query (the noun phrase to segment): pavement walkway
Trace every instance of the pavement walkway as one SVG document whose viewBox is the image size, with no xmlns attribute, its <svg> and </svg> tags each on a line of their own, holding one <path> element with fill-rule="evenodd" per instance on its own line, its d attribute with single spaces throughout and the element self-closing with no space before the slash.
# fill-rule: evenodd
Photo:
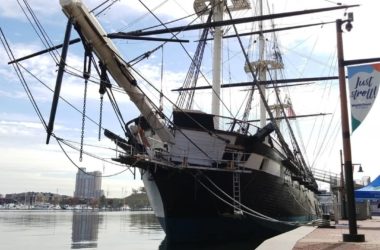
<svg viewBox="0 0 380 250">
<path fill-rule="evenodd" d="M 315 230 L 315 227 L 309 226 L 304 226 L 295 229 L 286 233 L 284 233 L 269 239 L 265 241 L 259 246 L 255 249 L 258 250 L 273 250 L 292 249 L 299 239 L 300 239 L 311 233 L 311 232 Z"/>
<path fill-rule="evenodd" d="M 365 242 L 358 243 L 352 242 L 343 242 L 341 235 L 349 233 L 347 220 L 341 220 L 336 224 L 331 221 L 331 225 L 336 227 L 327 228 L 307 227 L 309 226 L 302 227 L 264 241 L 257 249 L 262 250 L 272 250 L 277 249 L 286 250 L 288 249 L 301 250 L 305 249 L 310 250 L 344 250 L 373 249 L 380 250 L 380 216 L 373 216 L 372 219 L 357 221 L 358 227 L 358 234 L 365 234 Z"/>
</svg>

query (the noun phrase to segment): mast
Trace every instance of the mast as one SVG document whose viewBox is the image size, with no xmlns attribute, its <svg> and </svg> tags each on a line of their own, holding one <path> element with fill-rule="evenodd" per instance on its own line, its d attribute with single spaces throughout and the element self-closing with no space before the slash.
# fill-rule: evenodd
<svg viewBox="0 0 380 250">
<path fill-rule="evenodd" d="M 262 34 L 263 28 L 263 22 L 262 19 L 259 23 L 259 32 L 260 30 L 259 39 L 259 58 L 258 71 L 258 75 L 259 81 L 265 81 L 266 79 L 266 65 L 264 65 L 265 51 L 265 41 L 263 33 Z M 266 109 L 264 103 L 265 99 L 264 101 L 261 97 L 260 102 L 260 127 L 263 128 L 266 124 Z M 263 14 L 263 5 L 262 0 L 260 0 L 259 3 L 259 15 L 262 16 Z M 261 86 L 259 86 L 262 92 L 264 97 L 266 97 L 266 93 L 265 86 L 259 85 Z"/>
<path fill-rule="evenodd" d="M 215 115 L 214 120 L 214 125 L 217 130 L 219 127 L 220 105 L 221 74 L 221 70 L 222 58 L 221 59 L 222 51 L 222 40 L 223 32 L 221 27 L 215 27 L 214 32 L 213 62 L 212 65 L 213 71 L 213 78 L 212 82 L 213 86 L 212 99 L 212 114 Z M 224 5 L 224 0 L 214 0 L 214 13 L 213 18 L 214 22 L 223 21 Z"/>
<path fill-rule="evenodd" d="M 212 87 L 213 91 L 212 96 L 212 114 L 215 115 L 214 120 L 214 126 L 217 130 L 219 127 L 220 105 L 220 98 L 222 64 L 222 51 L 223 29 L 218 25 L 214 26 L 213 51 L 212 66 L 213 72 Z M 210 5 L 213 6 L 213 19 L 214 23 L 218 23 L 223 22 L 223 17 L 225 9 L 227 2 L 224 0 L 213 0 Z M 231 2 L 232 5 L 228 7 L 230 11 L 237 11 L 241 10 L 250 9 L 251 7 L 248 0 L 235 0 Z M 204 13 L 200 15 L 210 13 L 204 10 L 208 9 L 209 0 L 194 0 L 194 9 L 196 13 Z"/>
<path fill-rule="evenodd" d="M 268 61 L 265 60 L 265 50 L 266 44 L 263 33 L 263 20 L 259 20 L 258 36 L 259 34 L 258 41 L 258 57 L 257 61 L 251 62 L 250 63 L 253 69 L 257 70 L 258 81 L 266 81 L 267 77 L 266 76 L 266 71 L 268 67 Z M 260 97 L 259 107 L 260 111 L 259 119 L 260 121 L 260 126 L 261 128 L 265 127 L 267 118 L 266 115 L 266 110 L 265 103 L 263 103 L 267 101 Z M 252 87 L 251 91 L 251 95 L 248 101 L 244 115 L 243 120 L 247 119 L 248 121 L 249 112 L 251 108 L 253 97 L 253 93 L 254 89 Z M 258 16 L 263 16 L 263 4 L 262 0 L 258 1 L 258 7 L 259 11 Z M 266 89 L 264 85 L 259 85 L 260 91 L 265 98 L 266 96 Z M 247 64 L 245 68 L 246 73 L 251 73 L 250 68 Z"/>
<path fill-rule="evenodd" d="M 267 55 L 265 53 L 266 46 L 266 42 L 264 36 L 266 32 L 263 28 L 263 19 L 259 19 L 259 24 L 258 31 L 253 33 L 258 34 L 258 56 L 257 61 L 248 62 L 245 66 L 245 72 L 251 74 L 251 68 L 257 72 L 257 80 L 262 83 L 267 82 L 267 71 L 270 70 L 275 71 L 274 76 L 277 81 L 277 70 L 283 69 L 283 65 L 282 61 L 275 57 L 274 60 L 266 59 Z M 263 84 L 259 84 L 259 88 L 260 90 L 261 96 L 259 104 L 260 113 L 259 117 L 260 123 L 260 127 L 262 128 L 266 126 L 267 116 L 266 99 L 266 86 Z M 248 120 L 248 118 L 252 100 L 253 88 L 249 91 L 252 91 L 251 98 L 248 100 L 245 113 L 244 112 L 243 120 Z M 261 0 L 258 3 L 258 17 L 264 16 L 263 5 L 263 1 Z M 281 103 L 276 106 L 280 107 Z"/>
</svg>

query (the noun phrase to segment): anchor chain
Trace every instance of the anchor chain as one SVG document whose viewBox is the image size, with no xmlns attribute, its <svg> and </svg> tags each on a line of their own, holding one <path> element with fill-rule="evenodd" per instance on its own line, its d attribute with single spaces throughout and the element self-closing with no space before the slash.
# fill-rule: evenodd
<svg viewBox="0 0 380 250">
<path fill-rule="evenodd" d="M 101 139 L 101 132 L 102 120 L 103 104 L 103 95 L 101 95 L 100 98 L 100 106 L 99 121 L 98 139 L 99 142 Z"/>
<path fill-rule="evenodd" d="M 98 139 L 100 142 L 101 136 L 101 130 L 102 118 L 103 106 L 104 94 L 106 93 L 107 89 L 107 88 L 111 88 L 111 84 L 109 79 L 107 75 L 106 66 L 100 61 L 99 60 L 100 74 L 100 85 L 99 89 L 100 99 L 100 107 L 99 122 Z"/>
<path fill-rule="evenodd" d="M 79 161 L 82 162 L 83 156 L 83 146 L 84 138 L 85 120 L 86 104 L 87 88 L 88 82 L 89 81 L 85 80 L 84 98 L 83 106 L 82 117 L 81 137 L 80 150 L 80 154 Z"/>
<path fill-rule="evenodd" d="M 87 94 L 88 80 L 90 76 L 91 70 L 92 55 L 91 50 L 90 48 L 86 47 L 85 52 L 84 63 L 83 74 L 84 80 L 85 78 L 84 95 L 83 105 L 82 120 L 81 135 L 80 152 L 79 161 L 82 162 L 83 158 L 83 152 L 84 132 L 85 127 L 86 111 L 86 106 Z"/>
</svg>

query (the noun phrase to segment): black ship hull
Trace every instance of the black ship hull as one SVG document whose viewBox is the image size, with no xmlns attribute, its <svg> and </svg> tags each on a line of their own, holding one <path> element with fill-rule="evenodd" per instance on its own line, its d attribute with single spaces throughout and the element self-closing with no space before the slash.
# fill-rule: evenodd
<svg viewBox="0 0 380 250">
<path fill-rule="evenodd" d="M 297 222 L 306 222 L 316 218 L 317 209 L 308 192 L 305 188 L 295 183 L 290 183 L 279 177 L 260 171 L 255 171 L 248 173 L 240 172 L 240 196 L 242 207 L 240 207 L 243 212 L 237 214 L 232 201 L 229 197 L 233 197 L 233 171 L 204 170 L 185 168 L 159 168 L 144 171 L 143 179 L 152 206 L 167 236 L 167 241 L 179 242 L 249 239 L 256 238 L 268 238 L 293 229 L 298 226 Z M 263 214 L 274 219 L 263 218 Z"/>
</svg>

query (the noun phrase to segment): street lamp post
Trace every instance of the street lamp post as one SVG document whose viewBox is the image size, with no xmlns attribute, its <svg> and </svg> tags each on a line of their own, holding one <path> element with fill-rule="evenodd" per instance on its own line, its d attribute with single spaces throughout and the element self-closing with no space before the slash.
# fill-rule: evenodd
<svg viewBox="0 0 380 250">
<path fill-rule="evenodd" d="M 343 159 L 342 150 L 340 150 L 340 154 L 341 168 L 341 189 L 340 187 L 341 195 L 342 213 L 342 219 L 347 219 L 346 204 L 346 195 L 344 189 L 345 184 L 343 170 L 344 172 L 344 168 Z"/>
<path fill-rule="evenodd" d="M 349 234 L 343 234 L 343 242 L 364 242 L 365 238 L 363 234 L 358 234 L 357 232 L 356 213 L 354 192 L 352 164 L 351 149 L 350 135 L 348 115 L 347 100 L 346 88 L 345 81 L 345 69 L 343 49 L 342 34 L 342 25 L 347 22 L 346 28 L 349 32 L 352 28 L 352 24 L 353 18 L 352 13 L 348 13 L 348 19 L 344 21 L 340 19 L 336 20 L 337 46 L 339 80 L 340 96 L 341 112 L 342 134 L 343 142 L 344 162 L 345 184 L 345 190 L 347 197 L 347 205 L 349 225 Z"/>
</svg>

